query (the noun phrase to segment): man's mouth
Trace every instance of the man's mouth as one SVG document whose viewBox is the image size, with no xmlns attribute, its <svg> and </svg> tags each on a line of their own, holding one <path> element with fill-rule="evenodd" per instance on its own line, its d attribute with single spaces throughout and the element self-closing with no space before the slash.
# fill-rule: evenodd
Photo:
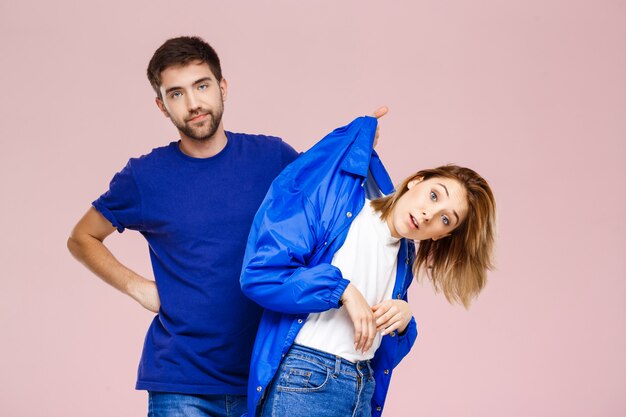
<svg viewBox="0 0 626 417">
<path fill-rule="evenodd" d="M 207 117 L 208 117 L 208 113 L 203 113 L 198 115 L 197 115 L 187 120 L 187 122 L 199 122 L 203 120 Z"/>
</svg>

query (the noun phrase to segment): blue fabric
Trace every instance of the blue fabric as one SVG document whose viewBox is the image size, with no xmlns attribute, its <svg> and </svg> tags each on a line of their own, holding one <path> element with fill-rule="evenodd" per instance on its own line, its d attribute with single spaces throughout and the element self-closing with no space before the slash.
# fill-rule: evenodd
<svg viewBox="0 0 626 417">
<path fill-rule="evenodd" d="M 157 392 L 149 392 L 149 398 L 148 417 L 239 417 L 245 412 L 246 404 L 246 396 L 242 395 L 208 395 L 206 394 L 200 395 L 167 393 Z"/>
<path fill-rule="evenodd" d="M 248 395 L 248 409 L 251 416 L 270 382 L 276 373 L 282 358 L 290 348 L 309 313 L 319 312 L 339 307 L 339 300 L 348 283 L 339 269 L 330 264 L 334 254 L 343 245 L 352 221 L 364 206 L 365 198 L 375 197 L 368 191 L 379 190 L 386 194 L 393 192 L 393 184 L 376 153 L 372 148 L 377 121 L 370 117 L 363 117 L 329 134 L 282 172 L 273 183 L 254 220 L 248 241 L 240 282 L 244 293 L 265 308 L 255 343 L 251 365 Z M 402 336 L 394 332 L 384 337 L 380 346 L 371 362 L 375 372 L 376 388 L 372 401 L 373 415 L 380 415 L 387 392 L 392 370 L 409 351 L 417 335 L 416 325 L 413 318 Z M 414 258 L 414 245 L 402 238 L 398 256 L 398 265 L 393 297 L 405 299 L 408 287 L 412 280 L 411 266 Z"/>
<path fill-rule="evenodd" d="M 371 400 L 375 385 L 374 377 L 368 360 L 353 363 L 334 355 L 304 346 L 293 345 L 283 360 L 262 404 L 260 417 L 282 417 L 287 416 L 310 417 L 371 417 Z"/>
<path fill-rule="evenodd" d="M 131 159 L 123 170 L 114 176 L 109 190 L 93 203 L 94 207 L 108 219 L 120 232 L 127 228 L 139 231 L 148 241 L 153 270 L 162 306 L 148 330 L 139 367 L 136 388 L 154 391 L 196 394 L 245 394 L 248 376 L 248 367 L 261 309 L 242 294 L 238 279 L 240 274 L 246 239 L 254 216 L 271 182 L 298 154 L 278 138 L 227 133 L 228 143 L 221 152 L 211 158 L 192 158 L 181 152 L 177 142 L 155 149 L 145 156 Z"/>
</svg>

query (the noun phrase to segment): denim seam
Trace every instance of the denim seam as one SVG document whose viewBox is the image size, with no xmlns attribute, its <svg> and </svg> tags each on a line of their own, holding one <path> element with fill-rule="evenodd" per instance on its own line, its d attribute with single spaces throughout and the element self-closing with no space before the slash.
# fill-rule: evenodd
<svg viewBox="0 0 626 417">
<path fill-rule="evenodd" d="M 317 387 L 307 388 L 300 388 L 284 387 L 276 384 L 276 391 L 279 392 L 307 393 L 319 391 L 325 388 L 328 384 L 330 380 L 330 370 L 326 367 L 326 377 L 324 381 L 321 385 Z"/>
<path fill-rule="evenodd" d="M 315 365 L 319 365 L 327 368 L 330 367 L 334 367 L 334 363 L 332 366 L 328 363 L 324 363 L 320 361 L 307 356 L 302 356 L 298 354 L 290 353 L 284 358 L 283 362 L 287 360 L 290 357 L 299 359 Z M 342 372 L 340 372 L 346 375 L 353 376 L 357 377 L 357 373 L 348 371 L 347 370 Z M 362 361 L 365 362 L 367 361 Z"/>
</svg>

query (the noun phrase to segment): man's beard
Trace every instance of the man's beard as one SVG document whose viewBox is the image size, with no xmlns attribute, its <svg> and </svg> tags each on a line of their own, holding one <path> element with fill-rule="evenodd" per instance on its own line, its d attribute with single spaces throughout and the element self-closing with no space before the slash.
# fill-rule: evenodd
<svg viewBox="0 0 626 417">
<path fill-rule="evenodd" d="M 204 126 L 193 127 L 185 122 L 182 123 L 172 120 L 175 126 L 185 135 L 195 141 L 204 142 L 210 140 L 216 132 L 221 122 L 223 111 L 223 103 L 215 112 L 201 109 L 189 114 L 188 118 L 191 118 L 201 114 L 206 114 L 209 119 L 209 124 L 208 129 Z"/>
</svg>

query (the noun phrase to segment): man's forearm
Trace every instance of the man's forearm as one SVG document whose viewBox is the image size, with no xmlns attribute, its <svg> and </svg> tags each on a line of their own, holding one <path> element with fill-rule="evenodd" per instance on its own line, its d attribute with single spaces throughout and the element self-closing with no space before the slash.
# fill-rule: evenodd
<svg viewBox="0 0 626 417">
<path fill-rule="evenodd" d="M 101 240 L 89 235 L 84 234 L 80 236 L 71 236 L 68 240 L 67 245 L 69 250 L 75 258 L 101 279 L 115 288 L 139 302 L 148 309 L 153 310 L 146 305 L 150 290 L 145 286 L 154 286 L 154 282 L 143 277 L 133 271 L 118 261 Z"/>
</svg>

